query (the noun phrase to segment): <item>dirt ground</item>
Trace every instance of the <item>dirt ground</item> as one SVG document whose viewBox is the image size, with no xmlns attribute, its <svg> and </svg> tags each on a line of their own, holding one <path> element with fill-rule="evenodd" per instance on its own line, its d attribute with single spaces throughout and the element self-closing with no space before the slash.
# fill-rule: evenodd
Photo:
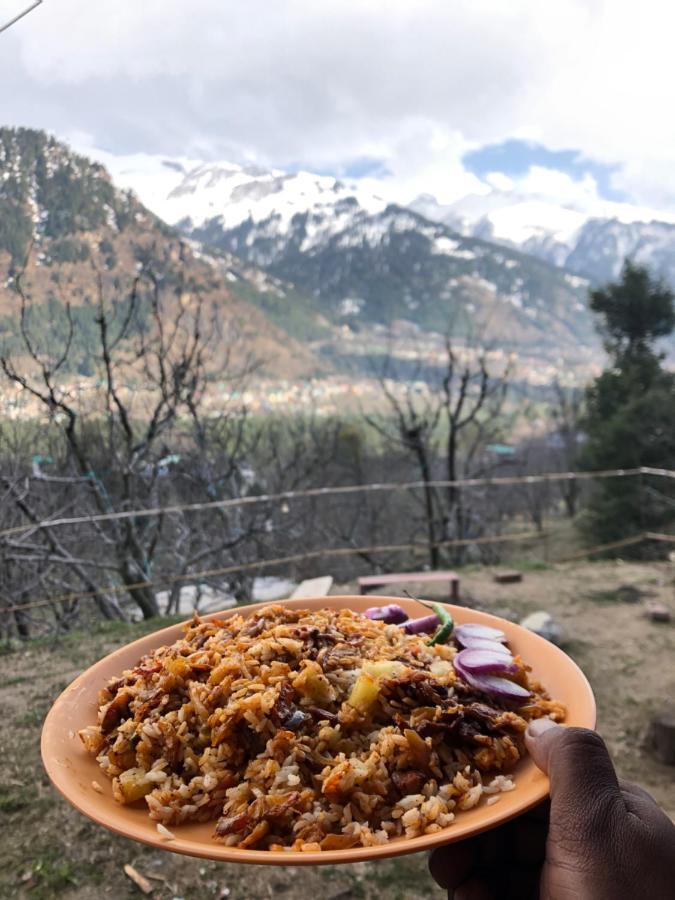
<svg viewBox="0 0 675 900">
<path fill-rule="evenodd" d="M 43 718 L 56 695 L 87 665 L 150 628 L 115 624 L 80 632 L 54 642 L 38 642 L 0 655 L 0 753 L 4 764 L 0 773 L 0 898 L 61 898 L 87 900 L 107 896 L 130 898 L 143 896 L 122 870 L 129 863 L 151 881 L 155 900 L 210 898 L 241 900 L 273 897 L 301 900 L 317 896 L 325 900 L 374 900 L 385 895 L 390 900 L 413 900 L 445 896 L 428 877 L 425 858 L 419 854 L 376 863 L 297 869 L 229 865 L 183 857 L 147 848 L 105 832 L 69 807 L 50 786 L 39 761 L 39 736 Z M 664 601 L 675 614 L 673 566 L 664 563 L 640 564 L 616 561 L 546 567 L 526 566 L 521 584 L 495 585 L 492 570 L 476 567 L 460 571 L 463 602 L 515 620 L 536 609 L 548 609 L 565 630 L 567 651 L 583 667 L 595 691 L 599 713 L 598 728 L 607 741 L 621 775 L 644 785 L 675 819 L 675 768 L 657 764 L 641 746 L 651 713 L 675 695 L 675 624 L 651 624 L 643 614 L 642 601 L 650 596 Z M 334 592 L 347 593 L 354 585 L 337 587 Z"/>
</svg>

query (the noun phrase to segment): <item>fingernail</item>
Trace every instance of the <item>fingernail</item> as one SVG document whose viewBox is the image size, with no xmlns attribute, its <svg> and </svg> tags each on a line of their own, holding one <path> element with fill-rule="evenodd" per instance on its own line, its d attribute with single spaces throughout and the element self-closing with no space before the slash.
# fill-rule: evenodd
<svg viewBox="0 0 675 900">
<path fill-rule="evenodd" d="M 552 728 L 558 727 L 556 723 L 547 717 L 543 717 L 534 720 L 529 723 L 527 727 L 527 733 L 529 737 L 536 738 Z"/>
</svg>

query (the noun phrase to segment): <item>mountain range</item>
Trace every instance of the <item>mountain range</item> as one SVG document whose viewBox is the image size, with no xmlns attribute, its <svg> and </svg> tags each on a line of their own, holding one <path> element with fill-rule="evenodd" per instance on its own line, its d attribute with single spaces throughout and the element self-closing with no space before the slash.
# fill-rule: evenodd
<svg viewBox="0 0 675 900">
<path fill-rule="evenodd" d="M 405 320 L 424 331 L 444 333 L 450 327 L 459 335 L 478 331 L 507 348 L 549 355 L 554 350 L 565 356 L 598 347 L 586 303 L 587 281 L 519 250 L 461 234 L 444 223 L 434 222 L 409 208 L 389 203 L 382 197 L 332 177 L 303 172 L 287 173 L 225 163 L 193 165 L 167 160 L 162 178 L 163 195 L 157 191 L 157 174 L 146 194 L 157 213 L 203 245 L 218 248 L 271 275 L 309 297 L 315 309 L 331 324 L 361 330 Z M 142 190 L 151 181 L 138 176 L 138 165 L 117 171 L 118 180 Z"/>
<path fill-rule="evenodd" d="M 465 237 L 475 237 L 522 251 L 598 284 L 617 276 L 627 255 L 675 285 L 675 212 L 670 214 L 617 201 L 565 202 L 545 194 L 493 187 L 488 193 L 467 195 L 450 204 L 439 203 L 433 195 L 422 195 L 404 205 L 430 221 L 444 225 Z M 344 200 L 355 200 L 364 211 L 377 214 L 387 206 L 384 189 L 379 193 L 354 181 L 349 183 L 330 177 L 301 172 L 288 173 L 251 166 L 143 156 L 117 157 L 105 154 L 103 159 L 111 168 L 116 181 L 134 190 L 145 203 L 167 222 L 200 226 L 217 217 L 226 230 L 249 218 L 258 223 L 275 214 L 286 221 L 296 213 L 327 211 Z M 342 221 L 335 217 L 333 227 L 339 229 Z"/>
<path fill-rule="evenodd" d="M 657 220 L 655 212 L 615 202 L 604 204 L 611 216 L 590 215 L 578 208 L 558 204 L 544 197 L 495 190 L 487 195 L 470 195 L 451 205 L 440 205 L 432 195 L 421 195 L 410 207 L 430 220 L 444 223 L 464 234 L 469 234 L 519 249 L 590 280 L 595 285 L 618 277 L 624 260 L 629 257 L 675 286 L 675 222 Z"/>
<path fill-rule="evenodd" d="M 171 259 L 179 235 L 187 239 L 190 272 L 226 320 L 246 323 L 248 338 L 270 373 L 294 376 L 322 371 L 349 355 L 358 341 L 363 356 L 391 329 L 412 336 L 418 349 L 451 329 L 459 338 L 478 333 L 506 351 L 561 367 L 599 359 L 600 346 L 586 302 L 590 285 L 615 276 L 626 254 L 675 282 L 675 224 L 591 218 L 546 200 L 501 192 L 444 206 L 428 195 L 407 206 L 392 203 L 375 191 L 325 175 L 262 169 L 256 166 L 148 157 L 120 158 L 101 153 L 109 171 L 40 131 L 0 128 L 0 333 L 9 331 L 8 316 L 17 303 L 11 276 L 23 265 L 35 301 L 55 305 L 66 295 L 85 310 L 93 301 L 93 271 L 104 271 L 111 290 L 124 291 L 144 254 L 152 253 L 154 262 Z"/>
</svg>

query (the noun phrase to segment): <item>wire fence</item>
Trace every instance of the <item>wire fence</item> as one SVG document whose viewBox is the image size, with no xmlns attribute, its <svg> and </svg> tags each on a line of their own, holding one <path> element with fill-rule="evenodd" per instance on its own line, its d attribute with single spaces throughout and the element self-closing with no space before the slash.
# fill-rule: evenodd
<svg viewBox="0 0 675 900">
<path fill-rule="evenodd" d="M 170 505 L 159 507 L 115 511 L 81 516 L 53 518 L 0 530 L 0 538 L 14 536 L 47 528 L 71 526 L 129 519 L 138 519 L 193 512 L 277 503 L 302 498 L 317 498 L 342 495 L 421 490 L 427 488 L 435 489 L 456 487 L 461 489 L 469 487 L 551 483 L 569 481 L 586 481 L 607 478 L 621 478 L 648 475 L 675 478 L 675 470 L 640 467 L 631 469 L 619 469 L 588 472 L 574 471 L 529 475 L 449 480 L 418 481 L 401 483 L 390 482 L 313 488 L 269 494 L 263 494 L 203 502 Z"/>
<path fill-rule="evenodd" d="M 570 481 L 633 477 L 647 475 L 675 479 L 675 471 L 645 467 L 631 469 L 606 470 L 598 472 L 563 472 L 457 480 L 440 480 L 431 482 L 377 483 L 313 488 L 200 503 L 178 504 L 147 509 L 121 510 L 95 515 L 53 518 L 0 530 L 0 538 L 12 537 L 37 531 L 133 517 L 139 518 L 216 509 L 264 504 L 283 504 L 293 500 L 325 498 L 343 495 L 408 492 L 429 488 L 455 488 L 514 486 Z M 5 613 L 17 613 L 100 597 L 117 595 L 144 588 L 159 589 L 186 582 L 197 583 L 242 573 L 254 574 L 317 560 L 337 560 L 342 558 L 427 553 L 431 545 L 438 548 L 483 547 L 521 543 L 548 542 L 552 532 L 540 528 L 535 531 L 487 535 L 465 538 L 419 542 L 415 541 L 309 549 L 300 552 L 228 565 L 143 579 L 134 583 L 112 584 L 100 589 L 62 593 L 2 607 Z M 596 545 L 548 561 L 560 563 L 570 562 L 649 541 L 675 543 L 675 535 L 645 531 L 641 531 L 622 540 Z"/>
<path fill-rule="evenodd" d="M 127 585 L 118 585 L 95 591 L 73 592 L 42 599 L 23 604 L 14 604 L 3 608 L 5 613 L 47 607 L 60 603 L 72 602 L 101 596 L 118 594 L 141 588 L 165 588 L 175 583 L 199 581 L 215 577 L 245 572 L 259 572 L 263 570 L 315 559 L 327 559 L 360 555 L 365 553 L 376 554 L 428 550 L 428 544 L 410 543 L 353 548 L 330 548 L 238 565 L 217 568 L 177 575 L 164 576 L 157 579 L 142 581 Z M 573 562 L 606 552 L 651 541 L 658 542 L 675 543 L 675 535 L 650 532 L 641 532 L 621 540 L 592 546 L 574 554 L 567 555 L 551 561 L 559 564 Z M 433 544 L 438 547 L 452 547 L 545 541 L 550 536 L 548 532 L 538 531 L 469 539 L 437 541 Z"/>
<path fill-rule="evenodd" d="M 198 581 L 210 578 L 244 572 L 256 572 L 268 568 L 273 568 L 314 559 L 327 559 L 365 554 L 399 553 L 410 551 L 426 551 L 429 545 L 425 543 L 408 543 L 362 547 L 330 548 L 311 551 L 277 558 L 177 575 L 165 576 L 157 579 L 116 586 L 103 590 L 69 593 L 23 604 L 5 607 L 5 611 L 9 612 L 47 606 L 61 602 L 67 602 L 109 594 L 122 593 L 146 587 L 164 587 L 182 581 Z M 537 531 L 517 534 L 454 540 L 438 541 L 434 542 L 434 546 L 443 547 L 497 544 L 541 539 L 546 536 Z"/>
</svg>

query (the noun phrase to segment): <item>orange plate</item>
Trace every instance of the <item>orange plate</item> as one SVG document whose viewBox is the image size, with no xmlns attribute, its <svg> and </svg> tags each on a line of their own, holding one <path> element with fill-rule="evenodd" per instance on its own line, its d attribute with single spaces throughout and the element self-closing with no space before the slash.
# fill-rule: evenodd
<svg viewBox="0 0 675 900">
<path fill-rule="evenodd" d="M 73 681 L 52 706 L 43 726 L 41 748 L 44 765 L 54 785 L 73 806 L 96 822 L 121 835 L 163 849 L 194 856 L 239 863 L 286 865 L 331 864 L 375 859 L 428 850 L 439 845 L 464 839 L 515 817 L 542 801 L 548 795 L 548 780 L 527 757 L 514 770 L 515 790 L 500 794 L 500 801 L 488 807 L 483 800 L 476 808 L 459 813 L 452 824 L 439 832 L 410 839 L 397 838 L 384 845 L 320 852 L 272 851 L 227 847 L 212 839 L 214 823 L 171 826 L 176 839 L 169 841 L 160 836 L 143 803 L 130 807 L 120 806 L 113 800 L 110 781 L 83 747 L 77 735 L 78 730 L 96 721 L 98 691 L 110 678 L 135 665 L 141 656 L 176 640 L 181 632 L 181 625 L 175 625 L 160 630 L 119 649 L 95 664 Z M 595 724 L 595 703 L 591 688 L 582 672 L 568 656 L 549 642 L 519 626 L 491 615 L 466 608 L 447 605 L 457 624 L 476 622 L 500 628 L 506 633 L 512 651 L 519 654 L 533 669 L 533 677 L 543 683 L 552 697 L 565 702 L 568 712 L 566 724 L 592 728 Z M 420 605 L 409 599 L 394 597 L 331 596 L 283 601 L 289 608 L 348 608 L 361 612 L 373 604 L 399 603 L 412 618 L 420 615 Z M 225 618 L 239 611 L 246 617 L 271 604 L 262 603 L 204 616 L 205 620 L 217 617 Z M 91 786 L 94 779 L 104 789 L 102 794 Z"/>
</svg>

